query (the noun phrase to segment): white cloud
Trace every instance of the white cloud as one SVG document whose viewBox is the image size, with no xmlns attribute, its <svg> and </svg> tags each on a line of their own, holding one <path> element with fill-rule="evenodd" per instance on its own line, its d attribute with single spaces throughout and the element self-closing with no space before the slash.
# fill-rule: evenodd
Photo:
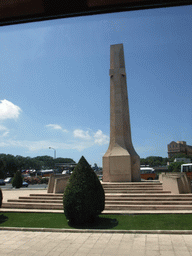
<svg viewBox="0 0 192 256">
<path fill-rule="evenodd" d="M 6 137 L 9 133 L 9 131 L 5 131 L 2 135 L 2 137 Z"/>
<path fill-rule="evenodd" d="M 50 125 L 46 125 L 46 127 L 50 127 L 54 129 L 61 130 L 62 130 L 62 127 L 60 125 L 54 124 L 48 124 Z"/>
<path fill-rule="evenodd" d="M 94 139 L 95 144 L 102 145 L 110 143 L 109 142 L 109 137 L 107 135 L 103 134 L 104 133 L 100 130 L 98 130 L 94 135 L 95 141 Z"/>
<path fill-rule="evenodd" d="M 0 136 L 2 137 L 6 137 L 9 133 L 9 132 L 8 128 L 2 125 L 0 125 Z M 2 134 L 1 135 L 1 133 L 2 133 Z"/>
<path fill-rule="evenodd" d="M 85 131 L 78 129 L 74 130 L 73 134 L 74 138 L 70 138 L 70 136 L 69 135 L 68 141 L 62 142 L 58 137 L 54 140 L 35 140 L 37 141 L 23 140 L 10 139 L 1 138 L 6 135 L 7 135 L 9 131 L 8 130 L 5 126 L 1 125 L 0 126 L 0 135 L 1 139 L 0 142 L 0 147 L 15 148 L 20 149 L 18 148 L 23 148 L 29 151 L 37 151 L 35 152 L 40 151 L 47 149 L 48 151 L 49 147 L 54 147 L 57 151 L 57 149 L 66 150 L 76 150 L 80 152 L 95 145 L 99 145 L 100 146 L 108 143 L 109 139 L 107 135 L 103 134 L 104 133 L 100 130 L 94 132 L 90 130 Z M 58 125 L 52 124 L 46 126 L 54 129 L 63 131 L 62 127 Z M 3 132 L 3 136 L 1 134 Z"/>
<path fill-rule="evenodd" d="M 80 152 L 89 147 L 93 145 L 91 143 L 87 144 L 82 142 L 82 143 L 73 142 L 71 143 L 65 143 L 49 141 L 48 140 L 42 141 L 28 141 L 6 140 L 8 141 L 4 141 L 0 142 L 0 147 L 11 147 L 24 148 L 30 151 L 39 151 L 45 149 L 49 149 L 50 146 L 56 149 L 69 150 L 71 149 L 76 150 Z"/>
<path fill-rule="evenodd" d="M 0 142 L 0 147 L 7 147 L 9 145 L 5 142 Z"/>
<path fill-rule="evenodd" d="M 16 119 L 18 118 L 21 111 L 21 109 L 17 106 L 15 105 L 11 102 L 5 99 L 0 101 L 0 120 L 11 119 Z"/>
<path fill-rule="evenodd" d="M 8 129 L 4 126 L 2 125 L 1 125 L 0 126 L 0 131 L 4 131 Z"/>
<path fill-rule="evenodd" d="M 95 133 L 90 130 L 88 131 L 84 131 L 80 129 L 75 129 L 77 130 L 74 130 L 73 134 L 75 138 L 79 138 L 84 140 L 88 140 L 92 141 L 93 144 L 104 145 L 104 144 L 108 144 L 109 142 L 109 137 L 107 135 L 103 134 L 104 133 L 100 130 L 99 130 L 96 132 Z"/>
<path fill-rule="evenodd" d="M 89 135 L 89 131 L 84 131 L 80 129 L 77 129 L 73 131 L 73 134 L 75 138 L 78 138 L 86 140 L 91 140 L 91 136 Z"/>
<path fill-rule="evenodd" d="M 65 129 L 61 129 L 63 128 L 59 125 L 57 124 L 49 124 L 45 126 L 48 127 L 49 127 L 56 130 L 60 130 L 64 132 L 69 132 Z"/>
</svg>

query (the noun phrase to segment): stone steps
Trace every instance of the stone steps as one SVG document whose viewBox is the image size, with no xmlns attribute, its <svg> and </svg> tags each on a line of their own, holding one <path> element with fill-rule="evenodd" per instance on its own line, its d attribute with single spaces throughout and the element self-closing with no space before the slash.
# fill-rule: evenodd
<svg viewBox="0 0 192 256">
<path fill-rule="evenodd" d="M 147 211 L 154 210 L 165 210 L 163 211 L 170 210 L 192 210 L 192 205 L 185 204 L 183 205 L 176 204 L 176 205 L 171 204 L 167 205 L 161 204 L 161 205 L 150 203 L 152 204 L 108 204 L 108 202 L 105 206 L 105 210 L 149 210 Z M 4 203 L 2 204 L 2 208 L 21 209 L 34 209 L 59 210 L 63 210 L 63 204 L 40 203 L 21 203 L 17 202 L 19 203 Z"/>
<path fill-rule="evenodd" d="M 121 194 L 116 195 L 112 194 L 106 194 L 105 197 L 106 200 L 122 200 L 120 201 L 129 200 L 158 200 L 162 201 L 165 200 L 180 200 L 185 201 L 192 200 L 192 194 L 188 194 L 182 195 L 183 194 L 178 195 L 170 194 L 162 194 L 164 195 L 154 194 L 155 195 L 147 194 L 149 195 L 144 194 L 140 195 L 141 194 L 125 194 L 127 195 Z M 36 196 L 30 195 L 30 197 L 19 197 L 19 199 L 24 200 L 29 198 L 35 200 L 35 199 L 40 200 L 42 199 L 47 201 L 51 200 L 52 201 L 62 201 L 63 199 L 63 195 L 61 198 L 59 194 L 57 198 L 55 198 L 47 197 L 46 194 L 44 195 L 41 194 L 41 196 Z"/>
<path fill-rule="evenodd" d="M 192 200 L 190 201 L 106 201 L 107 205 L 120 205 L 124 206 L 129 205 L 129 206 L 132 205 L 192 205 Z"/>
<path fill-rule="evenodd" d="M 154 181 L 156 182 L 127 182 L 129 183 L 122 182 L 112 183 L 102 182 L 102 185 L 104 189 L 105 193 L 106 194 L 110 194 L 108 193 L 115 194 L 120 193 L 124 194 L 128 193 L 129 195 L 130 193 L 137 194 L 141 194 L 160 193 L 170 193 L 170 191 L 163 191 L 163 189 L 162 184 L 158 181 Z"/>
<path fill-rule="evenodd" d="M 106 189 L 104 190 L 106 194 L 113 193 L 113 194 L 120 193 L 129 193 L 127 194 L 134 193 L 132 194 L 139 193 L 147 194 L 154 193 L 165 193 L 165 194 L 169 193 L 169 191 L 157 190 L 146 190 L 142 189 L 144 190 L 137 189 L 133 190 L 134 189 Z"/>
<path fill-rule="evenodd" d="M 126 197 L 135 198 L 139 197 L 142 198 L 146 198 L 146 196 L 148 196 L 152 198 L 165 198 L 163 197 L 170 198 L 192 198 L 192 193 L 186 194 L 173 194 L 169 193 L 165 194 L 164 193 L 160 194 L 159 193 L 155 194 L 156 193 L 152 194 L 127 194 L 123 193 L 125 194 L 119 193 L 115 194 L 111 193 L 107 193 L 106 192 L 105 197 L 124 198 Z"/>
<path fill-rule="evenodd" d="M 102 187 L 103 185 L 104 190 L 107 189 L 131 189 L 135 190 L 139 189 L 143 189 L 154 190 L 152 189 L 158 190 L 158 189 L 162 190 L 162 184 L 158 183 L 153 185 L 149 184 L 143 185 L 137 185 L 133 186 L 135 185 L 118 184 L 114 184 L 108 185 L 110 184 L 103 184 L 102 182 Z"/>
<path fill-rule="evenodd" d="M 114 211 L 152 211 L 163 211 L 188 210 L 192 210 L 192 194 L 185 194 L 175 195 L 170 193 L 170 191 L 163 191 L 162 184 L 159 182 L 141 182 L 139 183 L 102 183 L 105 193 L 105 210 Z M 16 200 L 8 200 L 8 202 L 2 204 L 2 208 L 21 209 L 30 209 L 63 210 L 63 194 L 31 194 L 27 197 L 20 197 Z"/>
<path fill-rule="evenodd" d="M 19 202 L 11 203 L 13 202 L 2 203 L 2 208 L 17 209 L 38 209 L 55 210 L 63 210 L 63 204 L 59 203 L 61 204 L 53 203 L 39 203 L 29 202 L 25 203 Z"/>
<path fill-rule="evenodd" d="M 62 201 L 63 199 L 63 195 L 62 197 L 58 196 L 59 197 L 47 197 L 46 194 L 44 195 L 41 194 L 41 196 L 34 196 L 30 195 L 30 199 L 37 200 L 41 200 L 52 201 L 56 202 L 54 201 Z M 20 202 L 22 200 L 29 200 L 29 197 L 19 197 Z M 10 201 L 9 199 L 8 201 Z"/>
<path fill-rule="evenodd" d="M 8 200 L 8 202 L 12 202 L 14 203 L 18 202 L 23 203 L 35 203 L 50 204 L 63 204 L 63 200 L 51 200 L 43 199 L 45 200 L 41 199 L 36 199 L 30 198 L 26 199 L 22 199 L 18 198 L 20 199 L 14 199 Z"/>
<path fill-rule="evenodd" d="M 54 198 L 52 199 L 56 198 L 55 199 L 59 198 L 63 198 L 63 194 L 54 194 L 48 193 L 50 194 L 30 194 L 31 197 L 38 197 L 38 198 L 42 196 L 48 198 Z"/>
<path fill-rule="evenodd" d="M 147 198 L 128 198 L 130 197 L 126 198 L 119 198 L 107 197 L 105 198 L 106 202 L 112 201 L 115 202 L 120 202 L 118 203 L 126 202 L 126 201 L 139 203 L 142 202 L 165 202 L 169 201 L 173 202 L 177 201 L 175 202 L 188 202 L 192 201 L 192 198 L 166 198 L 168 197 L 162 198 L 151 198 L 149 194 Z"/>
<path fill-rule="evenodd" d="M 106 198 L 106 205 L 110 204 L 123 205 L 149 205 L 153 204 L 158 205 L 192 205 L 192 200 L 188 201 L 190 200 L 182 201 L 184 200 L 166 200 L 168 199 L 160 200 L 120 200 L 122 201 L 108 200 Z M 61 200 L 56 200 L 58 201 L 52 200 L 42 200 L 27 198 L 29 199 L 19 199 L 21 198 L 13 200 L 8 200 L 8 203 L 22 203 L 23 206 L 23 203 L 38 204 L 54 204 L 58 205 L 63 204 L 63 201 Z"/>
<path fill-rule="evenodd" d="M 102 186 L 105 188 L 110 187 L 122 187 L 120 188 L 124 187 L 128 188 L 131 187 L 135 188 L 152 187 L 161 187 L 162 185 L 162 183 L 158 182 L 153 182 L 155 183 L 149 182 L 150 183 L 144 182 L 139 183 L 141 184 L 137 183 L 133 184 L 133 183 L 107 183 L 102 182 Z"/>
<path fill-rule="evenodd" d="M 175 210 L 192 210 L 192 205 L 112 205 L 114 204 L 110 205 L 107 204 L 105 208 L 105 210 L 141 210 L 143 211 L 148 210 L 146 211 L 155 210 L 163 210 L 165 211 L 170 210 L 168 211 Z"/>
</svg>

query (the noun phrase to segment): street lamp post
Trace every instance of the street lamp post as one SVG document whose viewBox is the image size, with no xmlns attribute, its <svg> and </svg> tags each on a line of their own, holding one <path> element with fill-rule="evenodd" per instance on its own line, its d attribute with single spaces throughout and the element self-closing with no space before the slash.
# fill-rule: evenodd
<svg viewBox="0 0 192 256">
<path fill-rule="evenodd" d="M 54 159 L 56 159 L 56 149 L 55 149 L 51 147 L 49 147 L 49 149 L 53 149 L 54 151 Z"/>
</svg>

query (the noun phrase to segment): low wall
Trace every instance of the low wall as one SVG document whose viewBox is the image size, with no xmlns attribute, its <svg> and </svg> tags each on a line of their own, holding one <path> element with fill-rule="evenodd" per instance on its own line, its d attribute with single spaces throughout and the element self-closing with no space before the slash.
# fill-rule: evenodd
<svg viewBox="0 0 192 256">
<path fill-rule="evenodd" d="M 166 191 L 171 191 L 171 193 L 176 194 L 192 193 L 191 192 L 191 182 L 185 173 L 163 173 L 159 175 L 159 180 L 162 182 L 163 186 L 163 190 Z"/>
<path fill-rule="evenodd" d="M 67 183 L 70 177 L 70 175 L 62 174 L 60 175 L 56 174 L 52 174 L 49 179 L 48 187 L 47 192 L 48 193 L 64 193 L 64 191 L 67 185 Z"/>
</svg>

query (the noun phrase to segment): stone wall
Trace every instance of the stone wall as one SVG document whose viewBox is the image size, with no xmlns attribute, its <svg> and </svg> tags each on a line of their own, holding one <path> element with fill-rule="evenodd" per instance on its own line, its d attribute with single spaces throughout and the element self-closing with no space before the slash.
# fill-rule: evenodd
<svg viewBox="0 0 192 256">
<path fill-rule="evenodd" d="M 61 175 L 56 174 L 52 174 L 49 179 L 48 187 L 47 192 L 48 193 L 64 193 L 64 191 L 67 185 L 67 183 L 70 177 L 70 175 L 61 174 Z"/>
</svg>

